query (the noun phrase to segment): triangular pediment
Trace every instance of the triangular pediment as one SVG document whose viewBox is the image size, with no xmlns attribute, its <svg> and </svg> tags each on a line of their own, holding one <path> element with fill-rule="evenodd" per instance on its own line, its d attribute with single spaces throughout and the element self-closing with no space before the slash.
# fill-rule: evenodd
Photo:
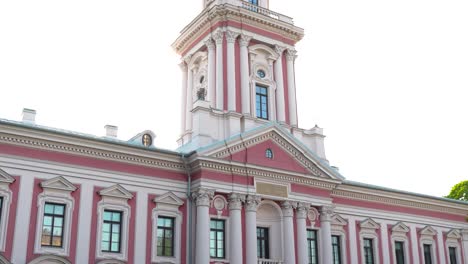
<svg viewBox="0 0 468 264">
<path fill-rule="evenodd" d="M 378 229 L 380 228 L 380 224 L 379 224 L 372 219 L 370 218 L 364 220 L 360 223 L 360 227 L 364 229 Z"/>
<path fill-rule="evenodd" d="M 409 232 L 410 231 L 409 227 L 404 224 L 405 223 L 399 222 L 392 227 L 392 232 L 405 233 Z"/>
<path fill-rule="evenodd" d="M 134 197 L 133 196 L 130 191 L 126 190 L 125 188 L 118 184 L 112 186 L 102 190 L 98 193 L 102 196 L 106 196 L 118 198 L 127 199 L 131 199 Z"/>
<path fill-rule="evenodd" d="M 216 143 L 206 147 L 199 151 L 200 156 L 207 156 L 211 158 L 227 160 L 240 163 L 246 163 L 259 166 L 294 172 L 321 178 L 336 180 L 343 180 L 344 178 L 334 169 L 329 166 L 326 161 L 322 160 L 314 153 L 290 133 L 276 124 L 275 124 L 244 133 L 240 135 L 232 137 L 225 141 Z M 266 152 L 269 148 L 272 152 L 273 158 L 268 158 Z"/>
<path fill-rule="evenodd" d="M 437 233 L 435 229 L 430 226 L 427 226 L 421 230 L 420 233 L 422 235 L 431 236 L 435 236 Z"/>
<path fill-rule="evenodd" d="M 447 238 L 458 239 L 460 239 L 462 237 L 460 231 L 456 229 L 454 229 L 450 230 L 447 234 Z"/>
<path fill-rule="evenodd" d="M 343 226 L 347 225 L 347 220 L 343 218 L 338 214 L 336 214 L 332 216 L 331 223 L 333 225 Z"/>
<path fill-rule="evenodd" d="M 41 182 L 41 187 L 45 189 L 54 189 L 59 190 L 70 191 L 72 192 L 76 190 L 78 188 L 77 187 L 63 177 L 61 176 L 60 176 Z"/>
<path fill-rule="evenodd" d="M 9 184 L 14 182 L 16 180 L 6 172 L 4 170 L 0 169 L 0 183 L 7 183 Z"/>
<path fill-rule="evenodd" d="M 169 193 L 166 193 L 153 199 L 153 200 L 157 205 L 158 203 L 170 205 L 179 206 L 183 205 L 184 203 L 181 199 L 171 192 L 167 192 Z"/>
</svg>

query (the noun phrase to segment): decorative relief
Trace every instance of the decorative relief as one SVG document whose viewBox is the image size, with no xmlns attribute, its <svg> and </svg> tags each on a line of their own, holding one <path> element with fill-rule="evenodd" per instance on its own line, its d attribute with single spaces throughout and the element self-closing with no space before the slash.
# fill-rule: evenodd
<svg viewBox="0 0 468 264">
<path fill-rule="evenodd" d="M 216 31 L 213 35 L 213 39 L 215 40 L 216 44 L 217 45 L 221 45 L 223 44 L 224 36 L 224 32 L 220 30 Z"/>
<path fill-rule="evenodd" d="M 249 44 L 252 38 L 252 37 L 247 35 L 241 34 L 239 39 L 239 43 L 241 47 L 247 47 Z"/>
<path fill-rule="evenodd" d="M 308 210 L 307 215 L 307 217 L 311 223 L 312 227 L 315 226 L 315 222 L 319 219 L 320 214 L 316 208 L 312 207 Z"/>
<path fill-rule="evenodd" d="M 372 219 L 370 218 L 368 218 L 360 222 L 360 225 L 361 229 L 369 229 L 373 230 L 380 229 L 380 224 L 379 224 Z"/>
<path fill-rule="evenodd" d="M 212 38 L 208 38 L 204 43 L 205 45 L 208 49 L 209 50 L 214 50 L 215 48 L 215 44 Z"/>
<path fill-rule="evenodd" d="M 218 218 L 220 218 L 222 214 L 222 213 L 227 207 L 227 203 L 226 199 L 223 196 L 219 195 L 215 195 L 212 201 L 212 207 L 213 207 L 217 210 L 217 214 Z"/>
<path fill-rule="evenodd" d="M 245 200 L 245 198 L 243 195 L 235 193 L 231 193 L 228 198 L 229 206 L 229 210 L 241 210 L 242 208 L 242 202 L 246 201 Z"/>
<path fill-rule="evenodd" d="M 196 206 L 205 206 L 209 207 L 213 198 L 214 194 L 214 192 L 213 190 L 201 189 L 201 188 L 193 192 L 192 193 L 192 198 L 195 200 Z"/>
<path fill-rule="evenodd" d="M 281 207 L 283 212 L 283 216 L 286 217 L 292 217 L 294 213 L 294 209 L 296 206 L 297 205 L 293 202 L 288 201 L 284 201 L 281 203 Z"/>
<path fill-rule="evenodd" d="M 307 216 L 309 211 L 310 205 L 310 204 L 300 202 L 297 204 L 296 211 L 296 217 L 299 219 L 306 219 Z"/>
<path fill-rule="evenodd" d="M 239 33 L 231 31 L 227 30 L 229 31 L 226 31 L 226 39 L 228 43 L 235 43 L 236 40 L 239 35 Z"/>
<path fill-rule="evenodd" d="M 255 211 L 256 213 L 259 203 L 261 202 L 261 198 L 258 196 L 253 195 L 249 195 L 246 197 L 245 204 L 245 210 L 248 211 Z"/>
<path fill-rule="evenodd" d="M 395 233 L 408 233 L 410 230 L 411 229 L 402 222 L 399 222 L 392 227 L 392 232 Z"/>
<path fill-rule="evenodd" d="M 287 49 L 286 57 L 288 61 L 294 61 L 296 58 L 297 51 L 293 49 Z"/>
</svg>

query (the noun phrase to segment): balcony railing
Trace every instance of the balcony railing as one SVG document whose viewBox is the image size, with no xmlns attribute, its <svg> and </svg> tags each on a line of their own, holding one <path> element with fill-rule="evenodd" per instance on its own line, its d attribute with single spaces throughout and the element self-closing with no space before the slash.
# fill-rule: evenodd
<svg viewBox="0 0 468 264">
<path fill-rule="evenodd" d="M 258 259 L 258 264 L 283 264 L 284 262 L 279 260 L 263 259 Z"/>
<path fill-rule="evenodd" d="M 208 2 L 207 2 L 206 6 L 208 7 L 217 4 L 229 4 L 240 7 L 247 10 L 258 13 L 283 22 L 291 24 L 294 24 L 293 19 L 290 17 L 281 14 L 270 10 L 266 8 L 258 6 L 242 0 L 212 0 Z"/>
</svg>

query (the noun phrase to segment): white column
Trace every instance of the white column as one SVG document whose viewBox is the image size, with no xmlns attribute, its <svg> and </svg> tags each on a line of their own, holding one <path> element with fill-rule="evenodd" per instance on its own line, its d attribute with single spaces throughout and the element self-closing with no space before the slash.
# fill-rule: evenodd
<svg viewBox="0 0 468 264">
<path fill-rule="evenodd" d="M 186 128 L 186 115 L 187 109 L 186 111 L 187 99 L 187 72 L 187 66 L 186 64 L 183 60 L 179 65 L 181 69 L 182 73 L 182 83 L 181 102 L 181 135 L 185 134 Z"/>
<path fill-rule="evenodd" d="M 80 254 L 76 254 L 76 263 L 87 263 L 89 260 L 89 253 L 91 222 L 92 209 L 93 195 L 93 191 L 94 189 L 92 184 L 86 182 L 81 184 L 80 204 L 79 213 L 78 223 L 77 242 L 77 251 Z"/>
<path fill-rule="evenodd" d="M 388 231 L 387 224 L 385 223 L 381 223 L 380 231 L 381 233 L 382 252 L 383 258 L 383 264 L 390 264 L 390 255 L 389 246 Z"/>
<path fill-rule="evenodd" d="M 357 239 L 356 226 L 355 219 L 351 217 L 349 217 L 348 220 L 348 228 L 349 236 L 350 244 L 349 242 L 350 248 L 350 252 L 351 264 L 358 264 L 358 256 Z"/>
<path fill-rule="evenodd" d="M 241 214 L 242 204 L 242 200 L 240 194 L 232 193 L 229 197 L 229 202 L 230 236 L 230 264 L 242 264 L 243 259 L 242 240 L 242 223 Z"/>
<path fill-rule="evenodd" d="M 299 264 L 304 263 L 308 263 L 307 239 L 307 232 L 306 219 L 310 205 L 303 203 L 299 203 L 296 210 L 296 215 L 297 237 L 297 241 L 296 246 L 297 244 L 298 262 Z"/>
<path fill-rule="evenodd" d="M 297 112 L 296 92 L 295 83 L 295 78 L 294 61 L 296 57 L 296 51 L 294 50 L 288 49 L 287 52 L 286 56 L 287 60 L 287 71 L 288 83 L 289 113 L 290 125 L 293 126 L 298 127 Z"/>
<path fill-rule="evenodd" d="M 15 226 L 13 242 L 12 256 L 11 263 L 26 263 L 26 242 L 30 239 L 35 240 L 35 234 L 29 234 L 29 229 L 31 208 L 33 192 L 34 177 L 30 175 L 21 177 L 19 192 L 17 213 Z M 38 206 L 36 204 L 32 206 Z"/>
<path fill-rule="evenodd" d="M 246 233 L 246 264 L 257 264 L 257 258 L 258 260 L 257 251 L 257 245 L 256 226 L 257 228 L 256 221 L 256 214 L 258 205 L 260 202 L 260 198 L 252 195 L 248 195 L 246 199 L 245 205 L 246 227 L 245 229 Z"/>
<path fill-rule="evenodd" d="M 437 244 L 439 260 L 438 264 L 446 264 L 445 247 L 443 236 L 443 233 L 441 229 L 437 229 Z"/>
<path fill-rule="evenodd" d="M 283 213 L 283 225 L 284 241 L 283 245 L 284 249 L 284 264 L 295 264 L 295 246 L 294 237 L 293 208 L 293 204 L 288 201 L 283 201 L 281 205 Z"/>
<path fill-rule="evenodd" d="M 208 96 L 210 103 L 211 106 L 214 107 L 216 106 L 216 94 L 215 90 L 216 84 L 216 67 L 215 46 L 214 41 L 210 38 L 205 41 L 205 45 L 207 46 L 208 54 L 208 77 L 207 75 L 208 81 Z"/>
<path fill-rule="evenodd" d="M 224 68 L 223 59 L 223 47 L 224 33 L 221 31 L 217 31 L 213 36 L 214 41 L 215 39 L 216 45 L 216 108 L 222 110 L 224 109 L 224 90 L 223 92 L 224 87 L 223 66 Z"/>
<path fill-rule="evenodd" d="M 249 68 L 248 47 L 249 43 L 252 37 L 242 34 L 239 39 L 240 49 L 240 60 L 241 82 L 241 104 L 242 106 L 241 113 L 250 115 L 252 114 L 250 106 L 251 102 L 250 101 L 250 97 L 249 78 L 250 80 L 249 72 Z"/>
<path fill-rule="evenodd" d="M 236 78 L 235 55 L 235 42 L 239 34 L 235 32 L 230 31 L 226 31 L 227 49 L 227 65 L 228 97 L 228 111 L 236 111 Z"/>
<path fill-rule="evenodd" d="M 144 192 L 138 192 L 136 204 L 136 214 L 135 218 L 136 222 L 135 229 L 135 236 L 134 263 L 146 263 L 146 245 L 148 230 L 147 224 L 148 214 L 148 194 Z M 79 263 L 87 263 L 85 262 L 76 262 Z M 128 246 L 133 246 L 132 244 Z"/>
<path fill-rule="evenodd" d="M 418 247 L 419 242 L 418 241 L 417 231 L 415 226 L 413 225 L 409 225 L 410 229 L 411 242 L 411 246 L 412 254 L 413 258 L 412 263 L 420 263 Z"/>
<path fill-rule="evenodd" d="M 279 122 L 286 122 L 285 101 L 284 85 L 283 70 L 282 55 L 285 48 L 279 46 L 275 46 L 275 50 L 278 54 L 279 56 L 275 63 L 275 79 L 277 87 L 275 88 L 277 89 L 276 94 L 276 110 L 277 114 L 276 117 Z"/>
<path fill-rule="evenodd" d="M 185 121 L 186 131 L 191 131 L 192 129 L 192 112 L 191 112 L 193 108 L 193 71 L 189 66 L 188 69 L 187 85 L 186 102 L 186 119 Z"/>
<path fill-rule="evenodd" d="M 321 241 L 322 248 L 321 252 L 323 263 L 332 263 L 333 259 L 332 252 L 331 227 L 331 218 L 334 212 L 334 208 L 331 206 L 325 206 L 321 208 L 320 216 L 321 226 Z"/>
<path fill-rule="evenodd" d="M 210 260 L 209 243 L 210 224 L 209 209 L 210 203 L 215 191 L 199 189 L 192 193 L 192 196 L 195 201 L 196 207 L 196 226 L 195 257 L 195 264 L 208 264 Z"/>
<path fill-rule="evenodd" d="M 463 255 L 465 262 L 468 260 L 468 229 L 464 229 L 461 231 L 462 237 L 462 252 L 461 254 Z"/>
</svg>

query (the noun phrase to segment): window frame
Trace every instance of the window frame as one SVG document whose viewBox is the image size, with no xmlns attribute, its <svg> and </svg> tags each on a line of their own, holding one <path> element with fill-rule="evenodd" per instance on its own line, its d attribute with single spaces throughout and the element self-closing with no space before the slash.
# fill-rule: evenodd
<svg viewBox="0 0 468 264">
<path fill-rule="evenodd" d="M 47 207 L 47 205 L 51 205 L 54 206 L 54 212 L 55 210 L 55 206 L 63 206 L 63 214 L 48 213 L 44 211 L 42 219 L 42 226 L 44 229 L 44 221 L 45 217 L 52 217 L 51 236 L 50 234 L 49 244 L 43 244 L 42 241 L 42 237 L 44 236 L 43 232 L 43 228 L 40 232 L 41 232 L 41 247 L 49 247 L 62 248 L 62 247 L 64 243 L 63 238 L 64 240 L 64 227 L 67 221 L 66 217 L 65 219 L 65 214 L 67 209 L 65 204 L 50 202 L 46 201 L 43 207 Z M 57 246 L 53 245 L 53 241 L 54 235 L 53 236 L 55 226 L 54 223 L 55 223 L 55 219 L 61 217 L 62 219 L 62 225 L 61 227 L 62 231 L 60 235 L 60 245 Z"/>
<path fill-rule="evenodd" d="M 270 257 L 269 251 L 270 247 L 270 238 L 269 240 L 270 234 L 269 236 L 270 229 L 269 227 L 261 226 L 257 226 L 256 228 L 257 246 L 257 252 L 258 258 L 265 259 L 269 259 Z M 261 240 L 265 241 L 265 256 L 261 256 L 258 251 L 259 247 L 259 240 Z M 262 237 L 259 237 L 258 232 L 259 229 L 266 230 L 266 236 Z"/>
<path fill-rule="evenodd" d="M 319 253 L 318 244 L 319 246 L 318 239 L 318 231 L 314 229 L 308 229 L 306 230 L 307 234 L 307 237 L 306 235 L 307 241 L 307 247 L 308 257 L 307 255 L 308 263 L 311 264 L 318 264 L 319 262 Z M 312 251 L 312 244 L 314 244 L 315 248 L 315 263 L 310 261 L 312 261 L 312 255 L 310 254 Z M 311 233 L 314 234 L 315 238 L 309 238 L 309 232 L 313 232 Z"/>
<path fill-rule="evenodd" d="M 340 235 L 332 234 L 332 252 L 333 260 L 332 258 L 333 264 L 342 264 L 343 262 L 342 251 L 343 253 L 342 246 L 342 236 Z M 338 239 L 337 247 L 338 249 L 338 260 L 335 259 L 335 248 L 333 240 L 334 237 L 337 237 Z"/>
<path fill-rule="evenodd" d="M 395 256 L 395 264 L 405 264 L 406 262 L 406 254 L 405 249 L 406 245 L 405 241 L 398 240 L 394 240 L 396 241 L 393 241 L 394 251 L 393 249 Z M 397 244 L 400 244 L 401 246 L 400 253 L 401 251 L 402 257 L 401 255 L 403 262 L 404 263 L 400 263 L 398 262 L 399 258 L 398 253 Z"/>
<path fill-rule="evenodd" d="M 210 220 L 210 258 L 219 260 L 220 259 L 226 259 L 226 252 L 227 254 L 226 245 L 227 245 L 226 240 L 226 219 L 212 218 Z M 223 235 L 223 254 L 222 256 L 218 256 L 218 233 L 220 233 L 220 231 Z M 215 232 L 215 240 L 216 248 L 215 246 L 216 256 L 212 256 L 211 253 L 211 232 Z M 223 224 L 223 229 L 213 228 L 211 226 L 211 222 L 213 221 L 218 222 L 222 222 Z"/>
<path fill-rule="evenodd" d="M 110 232 L 109 249 L 110 250 L 106 250 L 102 248 L 102 244 L 103 240 L 102 238 L 102 234 L 104 231 L 101 227 L 101 239 L 100 241 L 101 245 L 101 249 L 103 252 L 112 253 L 121 253 L 122 247 L 122 234 L 123 216 L 123 212 L 121 211 L 106 209 L 104 207 L 104 211 L 103 213 L 105 216 L 106 212 L 110 212 L 112 214 L 116 213 L 120 214 L 120 219 L 117 223 L 117 221 L 109 220 L 105 220 L 103 216 L 103 225 L 105 224 L 109 224 L 111 225 Z M 113 243 L 112 239 L 113 229 L 113 225 L 116 223 L 120 224 L 119 225 L 119 232 L 118 251 L 112 251 L 112 243 Z"/>
<path fill-rule="evenodd" d="M 2 203 L 0 213 L 0 251 L 4 252 L 6 249 L 6 240 L 8 231 L 8 223 L 10 211 L 10 207 L 13 195 L 12 191 L 9 188 L 9 184 L 14 181 L 12 180 L 13 181 L 9 182 L 0 181 L 0 196 L 2 199 Z"/>
<path fill-rule="evenodd" d="M 431 243 L 427 243 L 423 242 L 422 247 L 422 252 L 424 264 L 434 264 L 434 258 L 433 253 L 434 249 L 433 248 L 433 244 Z M 426 247 L 429 247 L 429 251 L 430 261 L 429 263 L 427 258 L 426 260 Z"/>
<path fill-rule="evenodd" d="M 174 257 L 175 253 L 175 246 L 174 248 L 175 240 L 175 217 L 164 216 L 160 215 L 157 219 L 156 223 L 157 227 L 157 232 L 161 229 L 162 229 L 164 234 L 163 239 L 163 248 L 162 246 L 163 251 L 163 255 L 156 255 L 159 257 Z M 171 243 L 170 247 L 172 250 L 172 254 L 170 255 L 164 255 L 165 252 L 167 248 L 165 244 L 166 238 L 165 234 L 167 230 L 172 232 Z M 171 225 L 169 228 L 164 226 L 160 226 L 158 222 L 161 219 L 171 220 Z M 156 252 L 158 252 L 158 247 L 159 238 L 157 235 L 156 248 Z"/>
<path fill-rule="evenodd" d="M 255 85 L 255 117 L 264 120 L 270 120 L 270 113 L 269 109 L 270 105 L 269 101 L 270 97 L 269 88 L 268 86 L 257 83 Z M 263 94 L 258 92 L 258 88 L 263 89 L 264 89 L 265 93 Z M 265 109 L 263 109 L 262 104 L 262 98 L 265 99 Z M 257 102 L 257 98 L 260 98 L 260 102 L 258 105 Z M 262 116 L 264 111 L 266 113 L 266 117 Z M 260 111 L 260 117 L 257 112 Z M 258 110 L 258 106 L 260 106 L 260 109 Z"/>
</svg>

